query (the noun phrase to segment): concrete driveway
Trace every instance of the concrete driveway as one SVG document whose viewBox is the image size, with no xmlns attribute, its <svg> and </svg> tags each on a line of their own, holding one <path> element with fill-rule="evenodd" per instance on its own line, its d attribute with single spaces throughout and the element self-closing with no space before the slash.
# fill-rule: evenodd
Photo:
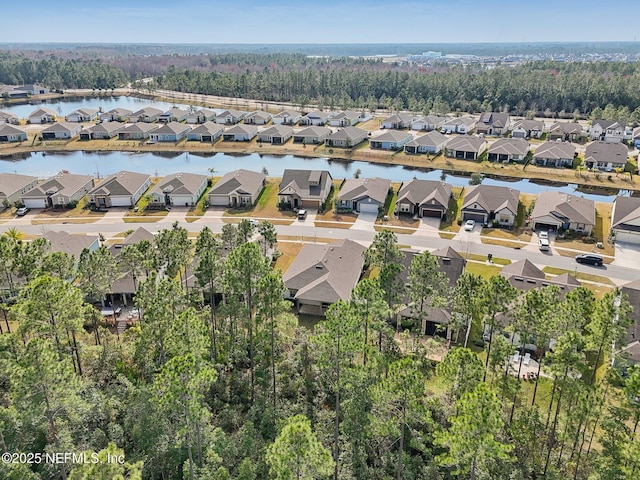
<svg viewBox="0 0 640 480">
<path fill-rule="evenodd" d="M 615 258 L 612 264 L 627 267 L 640 269 L 640 245 L 624 242 L 615 242 Z"/>
<path fill-rule="evenodd" d="M 440 227 L 441 219 L 432 217 L 424 217 L 420 219 L 420 223 L 416 234 L 431 236 L 438 236 L 438 232 Z"/>
<path fill-rule="evenodd" d="M 374 231 L 374 225 L 377 218 L 377 213 L 372 213 L 360 212 L 356 220 L 351 228 L 357 230 Z"/>
</svg>

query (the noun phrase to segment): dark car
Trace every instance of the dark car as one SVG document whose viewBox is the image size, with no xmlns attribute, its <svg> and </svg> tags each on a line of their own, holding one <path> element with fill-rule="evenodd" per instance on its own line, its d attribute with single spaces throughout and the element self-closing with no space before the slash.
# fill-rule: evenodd
<svg viewBox="0 0 640 480">
<path fill-rule="evenodd" d="M 580 254 L 575 257 L 577 263 L 599 266 L 603 266 L 603 259 L 601 256 L 590 254 Z"/>
</svg>

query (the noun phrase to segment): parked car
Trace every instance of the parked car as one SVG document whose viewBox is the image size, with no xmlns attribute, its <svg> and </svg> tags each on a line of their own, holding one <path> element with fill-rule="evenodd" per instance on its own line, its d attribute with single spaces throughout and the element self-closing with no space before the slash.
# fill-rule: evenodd
<svg viewBox="0 0 640 480">
<path fill-rule="evenodd" d="M 546 231 L 540 231 L 538 237 L 539 235 L 539 239 L 548 239 L 548 232 Z"/>
<path fill-rule="evenodd" d="M 550 244 L 548 239 L 544 238 L 539 238 L 539 247 L 540 251 L 549 251 L 550 249 Z"/>
<path fill-rule="evenodd" d="M 306 219 L 307 215 L 307 211 L 302 209 L 300 211 L 299 209 L 297 216 L 298 220 L 302 220 Z"/>
<path fill-rule="evenodd" d="M 578 263 L 599 266 L 603 266 L 603 259 L 601 256 L 592 254 L 580 254 L 575 257 L 576 262 Z"/>
<path fill-rule="evenodd" d="M 465 222 L 464 229 L 466 231 L 473 231 L 473 230 L 475 226 L 475 221 L 473 220 L 468 220 Z"/>
<path fill-rule="evenodd" d="M 30 208 L 26 207 L 22 207 L 18 209 L 17 208 L 16 215 L 19 216 L 23 216 L 27 214 L 30 210 Z"/>
<path fill-rule="evenodd" d="M 254 219 L 249 219 L 250 224 L 254 227 L 258 227 L 260 224 L 260 222 L 258 220 Z"/>
</svg>

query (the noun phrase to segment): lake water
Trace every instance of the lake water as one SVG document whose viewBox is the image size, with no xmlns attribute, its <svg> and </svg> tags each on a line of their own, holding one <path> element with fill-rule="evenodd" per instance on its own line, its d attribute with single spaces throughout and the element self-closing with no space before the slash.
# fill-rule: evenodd
<svg viewBox="0 0 640 480">
<path fill-rule="evenodd" d="M 348 161 L 324 158 L 310 158 L 287 155 L 280 156 L 259 154 L 233 155 L 220 153 L 198 154 L 185 152 L 177 153 L 79 152 L 49 154 L 45 152 L 26 154 L 18 158 L 0 157 L 0 172 L 17 173 L 45 178 L 64 170 L 78 174 L 85 174 L 103 177 L 121 170 L 129 170 L 159 176 L 180 172 L 196 173 L 210 175 L 209 169 L 214 167 L 216 176 L 241 168 L 257 171 L 266 168 L 270 177 L 280 177 L 285 169 L 324 169 L 329 170 L 334 179 L 351 178 L 358 169 L 363 177 L 381 177 L 397 182 L 407 181 L 413 178 L 436 180 L 444 179 L 454 186 L 469 186 L 469 177 L 462 174 L 445 174 L 439 170 L 428 170 L 396 165 L 375 164 L 358 161 Z M 542 184 L 526 179 L 510 181 L 506 179 L 484 178 L 483 184 L 513 187 L 524 193 L 537 194 L 546 190 L 554 190 L 581 195 L 595 201 L 612 202 L 618 190 L 597 193 L 580 191 L 580 187 L 573 184 L 554 185 Z M 628 195 L 626 190 L 619 194 Z"/>
</svg>

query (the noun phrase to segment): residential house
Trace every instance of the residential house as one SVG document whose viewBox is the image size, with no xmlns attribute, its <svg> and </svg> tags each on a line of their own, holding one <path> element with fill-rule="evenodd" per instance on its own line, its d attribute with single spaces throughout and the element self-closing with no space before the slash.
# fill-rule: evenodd
<svg viewBox="0 0 640 480">
<path fill-rule="evenodd" d="M 403 149 L 404 145 L 413 140 L 413 136 L 410 133 L 396 130 L 391 130 L 369 139 L 369 146 L 373 149 L 380 149 L 396 151 Z"/>
<path fill-rule="evenodd" d="M 43 140 L 62 139 L 71 139 L 79 135 L 80 131 L 82 130 L 82 126 L 77 124 L 66 122 L 57 122 L 45 128 L 41 131 L 41 137 Z"/>
<path fill-rule="evenodd" d="M 380 128 L 385 129 L 406 129 L 410 127 L 412 123 L 416 118 L 414 114 L 408 113 L 398 113 L 384 119 L 383 120 Z"/>
<path fill-rule="evenodd" d="M 254 125 L 266 125 L 272 119 L 272 114 L 262 111 L 253 111 L 244 117 L 244 123 Z"/>
<path fill-rule="evenodd" d="M 400 214 L 416 215 L 419 217 L 429 217 L 444 218 L 447 212 L 452 192 L 452 185 L 441 181 L 413 179 L 402 184 L 398 192 L 396 203 L 396 211 Z"/>
<path fill-rule="evenodd" d="M 464 271 L 467 261 L 455 250 L 449 246 L 431 252 L 430 254 L 437 258 L 438 266 L 438 270 L 444 274 L 447 278 L 449 287 L 454 287 L 458 279 Z M 399 274 L 401 282 L 409 288 L 409 281 L 410 266 L 415 256 L 424 253 L 419 250 L 408 248 L 402 248 L 400 251 L 402 255 L 398 263 L 403 267 Z"/>
<path fill-rule="evenodd" d="M 463 221 L 472 220 L 484 224 L 489 224 L 493 223 L 503 227 L 512 227 L 518 214 L 519 198 L 519 191 L 508 187 L 485 185 L 470 186 L 466 192 L 461 210 Z"/>
<path fill-rule="evenodd" d="M 145 107 L 133 113 L 129 116 L 129 122 L 134 123 L 140 122 L 145 123 L 150 123 L 157 122 L 162 114 L 164 113 L 163 111 L 153 107 Z"/>
<path fill-rule="evenodd" d="M 215 122 L 216 112 L 212 110 L 203 108 L 195 112 L 189 113 L 186 118 L 186 123 L 191 124 L 202 124 L 206 122 Z"/>
<path fill-rule="evenodd" d="M 640 126 L 634 129 L 632 133 L 632 141 L 633 145 L 636 149 L 640 149 Z"/>
<path fill-rule="evenodd" d="M 404 149 L 406 154 L 418 154 L 422 153 L 437 154 L 443 150 L 450 139 L 437 131 L 431 131 L 423 135 L 419 136 L 404 145 Z"/>
<path fill-rule="evenodd" d="M 89 204 L 99 207 L 134 207 L 139 200 L 151 184 L 151 177 L 147 174 L 125 171 L 122 171 L 104 178 L 98 185 L 88 192 L 89 200 Z"/>
<path fill-rule="evenodd" d="M 190 173 L 177 173 L 166 176 L 150 191 L 151 198 L 150 203 L 168 206 L 195 206 L 207 187 L 208 183 L 208 176 Z"/>
<path fill-rule="evenodd" d="M 328 197 L 332 187 L 332 178 L 329 172 L 325 170 L 301 170 L 285 169 L 279 188 L 278 199 L 279 204 L 289 206 L 289 208 L 320 208 Z"/>
<path fill-rule="evenodd" d="M 240 169 L 225 174 L 213 187 L 210 191 L 208 196 L 210 205 L 215 206 L 225 206 L 234 207 L 251 205 L 255 204 L 266 184 L 266 174 Z"/>
<path fill-rule="evenodd" d="M 269 143 L 276 145 L 281 145 L 285 143 L 292 137 L 293 133 L 293 127 L 287 125 L 277 124 L 269 127 L 264 130 L 258 134 L 258 142 Z"/>
<path fill-rule="evenodd" d="M 187 140 L 194 141 L 209 142 L 213 143 L 221 137 L 224 131 L 224 126 L 215 123 L 210 121 L 206 121 L 206 122 L 192 129 L 191 131 L 187 132 Z"/>
<path fill-rule="evenodd" d="M 531 214 L 531 224 L 534 229 L 551 230 L 566 229 L 590 235 L 595 225 L 595 203 L 591 200 L 581 197 L 557 191 L 543 191 L 538 196 L 534 208 Z"/>
<path fill-rule="evenodd" d="M 246 142 L 251 141 L 257 135 L 258 131 L 257 127 L 250 125 L 236 125 L 226 130 L 223 134 L 223 141 L 233 141 L 240 142 L 238 141 Z"/>
<path fill-rule="evenodd" d="M 617 196 L 613 202 L 611 218 L 611 232 L 616 242 L 624 242 L 640 244 L 640 197 L 635 197 Z"/>
<path fill-rule="evenodd" d="M 621 143 L 625 138 L 625 133 L 627 132 L 626 123 L 621 121 L 603 120 L 594 120 L 589 130 L 589 139 L 594 140 L 603 141 L 613 143 Z"/>
<path fill-rule="evenodd" d="M 0 143 L 7 142 L 19 142 L 27 140 L 27 132 L 22 128 L 12 124 L 6 123 L 0 123 Z"/>
<path fill-rule="evenodd" d="M 292 110 L 285 110 L 273 116 L 272 120 L 274 124 L 295 125 L 302 117 L 302 113 Z"/>
<path fill-rule="evenodd" d="M 189 125 L 177 122 L 168 122 L 150 133 L 150 140 L 156 142 L 178 142 L 185 138 L 186 138 L 187 133 L 191 131 L 191 127 Z"/>
<path fill-rule="evenodd" d="M 0 173 L 0 206 L 3 207 L 13 205 L 15 205 L 21 201 L 21 196 L 34 188 L 38 185 L 38 178 L 36 177 L 12 173 Z"/>
<path fill-rule="evenodd" d="M 601 141 L 597 141 L 587 144 L 585 152 L 584 163 L 587 168 L 609 172 L 614 171 L 616 168 L 625 169 L 628 159 L 628 149 L 626 145 L 619 143 L 612 143 Z"/>
<path fill-rule="evenodd" d="M 477 160 L 480 156 L 487 148 L 487 144 L 484 138 L 465 136 L 461 136 L 450 139 L 446 146 L 445 155 L 450 158 L 453 158 L 469 160 Z"/>
<path fill-rule="evenodd" d="M 536 120 L 523 119 L 515 122 L 512 130 L 510 135 L 514 138 L 523 138 L 527 139 L 534 138 L 538 138 L 538 139 L 542 136 L 544 129 L 544 122 Z"/>
<path fill-rule="evenodd" d="M 299 125 L 304 126 L 325 126 L 329 119 L 330 113 L 326 112 L 318 111 L 313 111 L 302 117 L 299 121 Z"/>
<path fill-rule="evenodd" d="M 312 126 L 301 130 L 298 132 L 293 134 L 293 143 L 312 144 L 320 144 L 324 143 L 326 138 L 332 133 L 332 130 L 327 127 L 319 126 Z"/>
<path fill-rule="evenodd" d="M 136 293 L 141 282 L 147 278 L 145 274 L 138 274 L 130 270 L 112 282 L 111 287 L 112 295 L 120 297 L 122 304 L 126 306 L 133 301 L 133 297 Z M 108 248 L 112 256 L 116 257 L 126 249 L 131 246 L 136 245 L 143 241 L 147 242 L 151 245 L 154 241 L 154 235 L 142 227 L 140 227 L 127 235 L 120 243 L 113 244 Z"/>
<path fill-rule="evenodd" d="M 134 113 L 130 110 L 125 108 L 115 108 L 100 114 L 99 118 L 101 122 L 124 122 Z"/>
<path fill-rule="evenodd" d="M 89 108 L 81 108 L 67 115 L 66 120 L 68 122 L 72 122 L 76 123 L 87 122 L 95 121 L 98 117 L 99 112 L 97 109 Z"/>
<path fill-rule="evenodd" d="M 511 128 L 511 120 L 508 113 L 490 112 L 485 112 L 481 114 L 476 126 L 476 133 L 491 136 L 501 136 L 507 133 Z"/>
<path fill-rule="evenodd" d="M 342 127 L 353 126 L 362 121 L 364 114 L 359 112 L 351 111 L 343 111 L 330 115 L 329 120 L 329 125 L 336 127 Z"/>
<path fill-rule="evenodd" d="M 347 300 L 360 279 L 364 265 L 364 259 L 363 254 L 365 247 L 349 239 L 344 239 L 328 244 L 305 244 L 291 265 L 283 275 L 283 280 L 286 288 L 285 298 L 293 301 L 298 312 L 305 313 L 324 314 L 330 305 L 341 300 Z"/>
<path fill-rule="evenodd" d="M 19 123 L 19 118 L 14 114 L 10 112 L 8 112 L 0 111 L 0 124 L 3 123 L 18 125 Z"/>
<path fill-rule="evenodd" d="M 623 343 L 623 347 L 619 355 L 627 360 L 627 362 L 633 364 L 640 364 L 640 280 L 636 280 L 625 284 L 621 288 L 621 293 L 628 301 L 632 308 L 628 315 L 632 323 L 627 329 L 626 337 Z"/>
<path fill-rule="evenodd" d="M 476 127 L 477 121 L 475 118 L 468 116 L 458 117 L 446 119 L 442 124 L 441 129 L 441 133 L 449 133 L 468 134 L 473 132 Z"/>
<path fill-rule="evenodd" d="M 118 140 L 144 140 L 149 138 L 151 133 L 158 129 L 160 127 L 156 124 L 144 123 L 126 124 L 118 133 Z"/>
<path fill-rule="evenodd" d="M 547 138 L 552 141 L 558 141 L 556 140 L 574 142 L 583 137 L 585 133 L 583 127 L 579 123 L 571 122 L 555 122 L 549 129 Z"/>
<path fill-rule="evenodd" d="M 523 138 L 500 138 L 491 144 L 488 149 L 488 160 L 490 161 L 506 163 L 513 162 L 524 162 L 525 158 L 529 151 L 529 143 Z"/>
<path fill-rule="evenodd" d="M 50 93 L 50 89 L 36 84 L 25 84 L 14 88 L 14 92 L 25 92 L 29 95 L 42 95 Z"/>
<path fill-rule="evenodd" d="M 164 112 L 159 116 L 158 121 L 160 123 L 182 122 L 186 121 L 189 115 L 189 111 L 181 108 L 174 107 L 169 110 Z"/>
<path fill-rule="evenodd" d="M 367 139 L 367 132 L 357 127 L 346 127 L 330 135 L 325 140 L 325 145 L 329 147 L 351 148 L 356 146 Z"/>
<path fill-rule="evenodd" d="M 245 117 L 245 113 L 237 110 L 226 110 L 216 115 L 216 123 L 228 125 L 234 125 L 238 123 Z"/>
<path fill-rule="evenodd" d="M 564 142 L 556 142 L 548 141 L 538 146 L 537 146 L 533 155 L 533 163 L 540 166 L 568 167 L 572 167 L 574 158 L 576 153 L 576 148 L 572 143 Z"/>
<path fill-rule="evenodd" d="M 440 129 L 447 118 L 434 115 L 427 115 L 425 116 L 419 116 L 413 119 L 411 123 L 411 129 L 421 131 L 429 131 L 433 130 Z"/>
<path fill-rule="evenodd" d="M 43 234 L 43 238 L 49 242 L 51 251 L 65 253 L 78 260 L 84 250 L 93 251 L 97 250 L 100 246 L 99 241 L 99 235 L 70 234 L 64 231 L 48 231 Z"/>
<path fill-rule="evenodd" d="M 115 121 L 111 121 L 107 122 L 101 123 L 82 129 L 79 135 L 81 140 L 108 139 L 116 137 L 123 127 L 122 123 Z"/>
<path fill-rule="evenodd" d="M 375 177 L 373 178 L 360 178 L 346 179 L 341 188 L 337 197 L 336 208 L 340 210 L 349 210 L 360 213 L 373 213 L 377 215 L 385 203 L 391 184 L 390 180 Z"/>
<path fill-rule="evenodd" d="M 29 124 L 35 124 L 50 123 L 55 122 L 56 118 L 56 114 L 53 110 L 46 108 L 38 108 L 29 114 L 28 119 Z"/>
<path fill-rule="evenodd" d="M 554 285 L 558 287 L 563 294 L 575 289 L 582 284 L 573 276 L 566 273 L 547 279 L 545 273 L 536 266 L 528 259 L 523 259 L 504 266 L 500 272 L 500 275 L 507 279 L 510 284 L 515 288 L 522 291 L 527 291 L 533 289 L 539 289 L 548 286 Z"/>
<path fill-rule="evenodd" d="M 29 208 L 51 208 L 55 207 L 60 208 L 77 202 L 89 192 L 93 187 L 94 181 L 92 176 L 71 174 L 61 172 L 56 175 L 47 179 L 32 189 L 26 192 L 21 196 L 22 204 Z"/>
</svg>

